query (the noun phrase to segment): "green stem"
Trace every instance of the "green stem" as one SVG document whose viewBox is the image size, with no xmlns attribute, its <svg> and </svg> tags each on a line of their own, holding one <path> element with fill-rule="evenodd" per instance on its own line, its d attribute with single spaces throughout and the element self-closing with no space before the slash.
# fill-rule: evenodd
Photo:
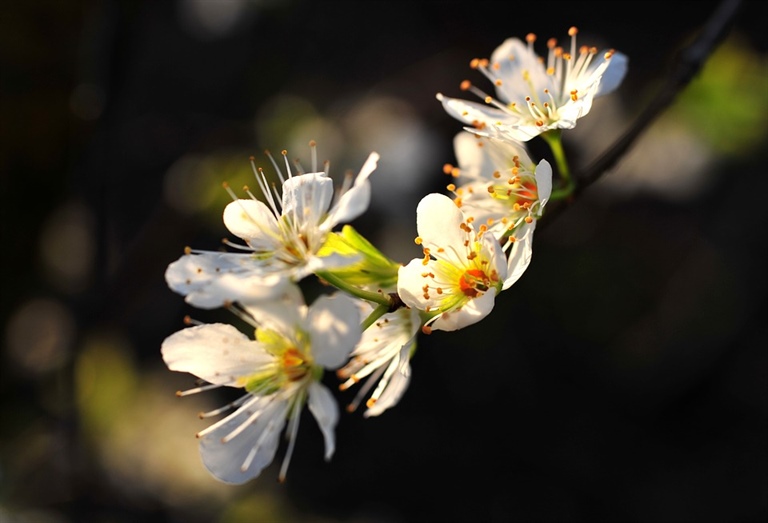
<svg viewBox="0 0 768 523">
<path fill-rule="evenodd" d="M 389 311 L 389 304 L 379 304 L 371 313 L 361 324 L 361 330 L 364 331 L 373 324 L 377 320 L 382 316 Z"/>
<path fill-rule="evenodd" d="M 562 199 L 571 195 L 575 189 L 575 182 L 571 175 L 565 152 L 562 145 L 561 130 L 552 130 L 541 134 L 542 138 L 547 142 L 551 150 L 561 177 L 565 185 L 553 191 L 550 198 L 552 200 Z"/>
<path fill-rule="evenodd" d="M 350 285 L 341 278 L 339 278 L 331 273 L 322 271 L 317 273 L 317 276 L 332 285 L 352 295 L 365 300 L 379 304 L 381 306 L 386 306 L 388 309 L 392 304 L 389 296 L 382 293 L 366 291 L 357 287 Z"/>
</svg>

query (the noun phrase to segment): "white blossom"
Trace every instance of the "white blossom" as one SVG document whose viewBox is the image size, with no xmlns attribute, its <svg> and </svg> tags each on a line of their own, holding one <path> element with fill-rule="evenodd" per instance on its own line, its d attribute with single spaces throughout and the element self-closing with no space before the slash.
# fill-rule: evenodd
<svg viewBox="0 0 768 523">
<path fill-rule="evenodd" d="M 416 243 L 422 245 L 424 257 L 415 259 L 399 270 L 397 291 L 400 297 L 406 305 L 424 312 L 430 317 L 425 324 L 425 332 L 435 329 L 449 331 L 459 329 L 481 320 L 492 310 L 496 295 L 501 289 L 507 274 L 507 263 L 499 241 L 483 231 L 476 232 L 471 222 L 449 197 L 433 192 L 422 199 L 417 208 L 417 232 Z"/>
<path fill-rule="evenodd" d="M 298 164 L 300 174 L 293 175 L 287 156 L 287 151 L 283 151 L 287 173 L 285 178 L 277 164 L 273 161 L 281 181 L 282 192 L 270 187 L 262 169 L 254 169 L 264 202 L 247 189 L 250 198 L 238 199 L 230 189 L 234 201 L 225 208 L 223 216 L 224 224 L 231 233 L 244 241 L 243 245 L 224 242 L 241 252 L 216 252 L 187 249 L 184 255 L 168 266 L 165 276 L 170 288 L 186 297 L 187 302 L 200 308 L 213 308 L 242 299 L 267 299 L 281 292 L 288 282 L 296 282 L 315 272 L 344 266 L 355 262 L 356 258 L 333 253 L 322 256 L 317 255 L 335 225 L 350 221 L 364 212 L 369 205 L 371 188 L 368 178 L 375 169 L 379 158 L 377 153 L 371 153 L 353 183 L 345 184 L 335 195 L 333 181 L 326 171 L 317 171 L 313 141 L 313 172 L 304 173 Z"/>
<path fill-rule="evenodd" d="M 508 38 L 493 52 L 490 59 L 473 59 L 470 65 L 488 78 L 495 85 L 496 97 L 490 96 L 466 79 L 461 87 L 479 97 L 484 103 L 472 102 L 436 94 L 446 111 L 455 118 L 473 127 L 475 132 L 524 142 L 547 131 L 574 128 L 578 119 L 589 113 L 594 98 L 612 92 L 622 81 L 627 69 L 627 56 L 613 50 L 598 52 L 597 48 L 585 46 L 577 47 L 576 40 L 577 29 L 573 27 L 569 29 L 570 48 L 562 48 L 553 37 L 547 42 L 548 52 L 546 59 L 537 55 L 533 46 L 537 36 L 529 34 L 524 42 L 518 38 Z"/>
<path fill-rule="evenodd" d="M 278 477 L 284 481 L 293 450 L 302 410 L 306 403 L 324 435 L 326 460 L 330 460 L 335 450 L 335 429 L 339 416 L 338 406 L 331 393 L 320 381 L 325 369 L 337 369 L 346 361 L 361 336 L 357 304 L 347 295 L 321 296 L 309 307 L 305 306 L 300 290 L 291 285 L 279 296 L 267 302 L 231 306 L 232 310 L 255 329 L 255 339 L 251 339 L 233 326 L 221 323 L 196 325 L 182 330 L 166 338 L 162 345 L 162 356 L 170 370 L 192 373 L 210 384 L 179 393 L 185 395 L 223 386 L 242 388 L 247 393 L 224 407 L 200 415 L 204 419 L 234 409 L 232 413 L 197 434 L 203 463 L 213 476 L 226 483 L 240 484 L 257 477 L 274 459 L 285 425 L 288 447 Z"/>
<path fill-rule="evenodd" d="M 552 167 L 545 159 L 536 164 L 532 161 L 524 143 L 481 136 L 464 131 L 454 137 L 454 148 L 458 167 L 447 165 L 444 171 L 464 182 L 457 187 L 454 183 L 447 186 L 455 195 L 454 201 L 472 223 L 477 230 L 490 232 L 501 242 L 508 259 L 507 277 L 501 290 L 509 288 L 523 273 L 529 265 L 532 254 L 532 240 L 537 221 L 541 217 L 552 190 Z"/>
</svg>

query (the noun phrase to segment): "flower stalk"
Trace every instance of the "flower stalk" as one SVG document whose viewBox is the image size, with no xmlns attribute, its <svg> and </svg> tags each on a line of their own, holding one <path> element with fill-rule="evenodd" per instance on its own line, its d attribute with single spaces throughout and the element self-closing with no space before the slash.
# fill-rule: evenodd
<svg viewBox="0 0 768 523">
<path fill-rule="evenodd" d="M 562 131 L 558 129 L 543 133 L 541 136 L 549 146 L 556 164 L 562 181 L 564 185 L 558 188 L 553 190 L 550 198 L 553 200 L 560 200 L 569 197 L 574 192 L 576 185 L 575 181 L 571 175 L 569 166 L 564 149 L 562 145 Z"/>
</svg>

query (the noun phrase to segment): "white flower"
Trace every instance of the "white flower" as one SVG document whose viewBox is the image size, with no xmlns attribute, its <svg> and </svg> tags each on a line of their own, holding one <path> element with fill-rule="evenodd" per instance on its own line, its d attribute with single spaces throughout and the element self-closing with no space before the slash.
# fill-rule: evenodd
<svg viewBox="0 0 768 523">
<path fill-rule="evenodd" d="M 295 282 L 317 271 L 341 267 L 355 262 L 356 258 L 333 254 L 321 257 L 317 255 L 335 225 L 355 219 L 366 210 L 370 201 L 370 183 L 367 179 L 375 169 L 379 158 L 378 153 L 371 153 L 353 183 L 344 185 L 334 199 L 333 181 L 326 171 L 317 172 L 315 145 L 312 141 L 313 171 L 305 174 L 297 163 L 300 175 L 293 176 L 287 157 L 287 152 L 283 151 L 287 172 L 285 178 L 275 162 L 273 163 L 282 183 L 282 194 L 270 189 L 262 169 L 254 170 L 265 201 L 258 200 L 248 189 L 249 199 L 238 199 L 228 187 L 234 200 L 225 208 L 223 216 L 224 224 L 231 233 L 244 241 L 245 245 L 226 244 L 243 251 L 239 253 L 206 252 L 188 249 L 182 257 L 168 266 L 165 276 L 170 288 L 186 297 L 187 302 L 200 308 L 216 308 L 225 303 L 242 299 L 266 299 L 282 291 L 287 280 Z"/>
<path fill-rule="evenodd" d="M 377 416 L 398 403 L 408 387 L 411 376 L 410 360 L 416 345 L 416 338 L 421 326 L 421 320 L 417 309 L 402 307 L 393 312 L 385 314 L 377 321 L 365 330 L 359 343 L 352 353 L 349 362 L 336 372 L 338 377 L 345 380 L 339 388 L 345 390 L 365 379 L 352 403 L 348 407 L 349 412 L 355 410 L 363 397 L 367 395 L 375 383 L 377 385 L 366 402 L 367 408 L 363 417 Z M 368 303 L 360 301 L 361 321 L 373 311 Z"/>
<path fill-rule="evenodd" d="M 281 296 L 269 301 L 231 308 L 256 329 L 254 341 L 233 326 L 219 323 L 189 327 L 170 336 L 162 343 L 162 356 L 170 370 L 192 373 L 211 384 L 179 393 L 185 395 L 222 386 L 243 388 L 247 393 L 224 407 L 200 415 L 204 419 L 234 409 L 229 415 L 197 434 L 203 463 L 212 475 L 226 483 L 241 484 L 258 476 L 273 460 L 285 425 L 288 446 L 278 478 L 284 480 L 293 450 L 303 407 L 306 403 L 319 425 L 324 437 L 326 461 L 331 459 L 335 449 L 334 431 L 339 417 L 338 407 L 331 393 L 320 381 L 325 369 L 336 369 L 346 361 L 361 336 L 357 304 L 349 297 L 342 294 L 320 297 L 308 309 L 297 287 L 289 286 Z"/>
<path fill-rule="evenodd" d="M 462 82 L 462 89 L 471 91 L 484 101 L 486 105 L 443 96 L 440 92 L 437 97 L 451 116 L 474 127 L 477 132 L 522 141 L 527 141 L 544 132 L 555 129 L 569 129 L 575 126 L 578 119 L 589 112 L 595 97 L 609 93 L 621 83 L 626 72 L 628 60 L 626 56 L 612 50 L 598 53 L 597 48 L 584 46 L 577 48 L 576 43 L 577 28 L 573 27 L 568 31 L 571 41 L 569 51 L 560 47 L 555 39 L 547 41 L 548 53 L 546 60 L 535 53 L 533 46 L 536 37 L 532 34 L 527 35 L 525 43 L 517 38 L 508 38 L 494 51 L 490 59 L 473 59 L 470 65 L 484 74 L 495 86 L 497 99 L 488 95 L 467 81 Z"/>
<path fill-rule="evenodd" d="M 422 199 L 417 208 L 417 244 L 423 245 L 424 259 L 413 259 L 408 265 L 400 268 L 398 276 L 398 293 L 403 302 L 410 307 L 423 311 L 430 316 L 423 329 L 427 333 L 432 329 L 449 331 L 459 329 L 481 320 L 492 310 L 496 294 L 500 291 L 507 276 L 506 258 L 497 239 L 483 231 L 476 232 L 471 222 L 448 196 L 432 193 Z"/>
<path fill-rule="evenodd" d="M 447 188 L 455 193 L 454 201 L 478 230 L 488 231 L 499 240 L 508 256 L 507 277 L 501 290 L 508 289 L 523 273 L 531 261 L 533 232 L 552 191 L 552 167 L 546 160 L 541 160 L 537 165 L 530 159 L 524 143 L 479 136 L 466 132 L 460 132 L 454 139 L 454 147 L 458 167 L 446 165 L 446 172 L 466 182 L 458 187 L 451 183 Z"/>
</svg>

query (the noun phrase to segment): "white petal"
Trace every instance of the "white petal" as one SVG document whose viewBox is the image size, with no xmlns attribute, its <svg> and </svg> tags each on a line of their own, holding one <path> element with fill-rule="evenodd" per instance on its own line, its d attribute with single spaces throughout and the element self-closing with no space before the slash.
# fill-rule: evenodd
<svg viewBox="0 0 768 523">
<path fill-rule="evenodd" d="M 291 217 L 298 224 L 309 224 L 314 225 L 319 224 L 328 210 L 333 196 L 333 181 L 323 173 L 309 173 L 290 178 L 283 183 L 282 206 L 283 216 Z"/>
<path fill-rule="evenodd" d="M 533 171 L 535 166 L 528 152 L 526 142 L 507 139 L 503 140 L 489 136 L 483 139 L 489 145 L 485 148 L 487 157 L 486 161 L 491 163 L 490 171 L 491 175 L 495 170 L 502 169 L 511 169 L 516 167 L 515 157 L 523 169 Z"/>
<path fill-rule="evenodd" d="M 312 346 L 312 354 L 315 362 L 328 369 L 336 369 L 344 363 L 362 336 L 359 319 L 359 310 L 353 298 L 341 293 L 337 293 L 332 296 L 321 296 L 310 306 L 307 316 L 307 325 Z"/>
<path fill-rule="evenodd" d="M 421 259 L 413 259 L 413 260 L 406 265 L 399 268 L 398 272 L 397 289 L 398 294 L 401 299 L 407 306 L 420 310 L 425 310 L 427 306 L 436 306 L 435 300 L 424 298 L 424 292 L 422 288 L 426 279 L 422 276 L 426 269 Z"/>
<path fill-rule="evenodd" d="M 559 119 L 554 127 L 562 129 L 570 129 L 575 127 L 578 119 L 588 114 L 591 109 L 595 95 L 599 86 L 599 82 L 596 82 L 579 90 L 580 95 L 577 101 L 570 101 L 564 105 L 559 110 Z"/>
<path fill-rule="evenodd" d="M 485 270 L 489 272 L 495 270 L 500 281 L 504 281 L 507 276 L 507 268 L 506 259 L 501 244 L 496 238 L 491 235 L 484 235 L 481 240 L 482 245 L 481 254 L 485 259 L 489 260 L 489 267 Z"/>
<path fill-rule="evenodd" d="M 503 283 L 502 290 L 506 290 L 518 280 L 529 266 L 531 261 L 532 255 L 533 228 L 536 222 L 535 221 L 530 224 L 531 229 L 528 233 L 524 235 L 513 244 L 508 255 L 507 276 Z"/>
<path fill-rule="evenodd" d="M 224 224 L 232 234 L 247 241 L 254 250 L 263 251 L 272 251 L 279 247 L 281 237 L 276 218 L 270 209 L 261 201 L 249 199 L 238 199 L 228 204 L 225 208 L 223 215 Z"/>
<path fill-rule="evenodd" d="M 472 133 L 466 131 L 462 131 L 455 136 L 453 142 L 455 156 L 459 167 L 461 171 L 461 176 L 468 178 L 490 178 L 495 167 L 485 159 L 485 148 L 480 145 L 480 138 Z"/>
<path fill-rule="evenodd" d="M 628 57 L 622 53 L 618 52 L 614 52 L 609 64 L 602 76 L 599 89 L 596 96 L 606 95 L 616 89 L 622 82 L 627 71 L 628 65 Z"/>
<path fill-rule="evenodd" d="M 367 210 L 370 203 L 371 195 L 371 191 L 370 182 L 366 181 L 359 185 L 355 185 L 343 194 L 322 225 L 322 231 L 330 231 L 336 224 L 348 222 L 361 215 Z"/>
<path fill-rule="evenodd" d="M 333 396 L 327 388 L 318 382 L 312 381 L 309 386 L 308 408 L 315 418 L 321 430 L 324 437 L 325 447 L 325 459 L 330 461 L 335 451 L 335 430 L 339 417 L 339 411 L 337 403 Z"/>
<path fill-rule="evenodd" d="M 417 231 L 422 240 L 422 245 L 430 249 L 432 255 L 439 258 L 445 258 L 451 260 L 457 264 L 464 264 L 466 260 L 456 259 L 457 253 L 447 247 L 453 247 L 456 251 L 464 253 L 467 249 L 464 245 L 467 235 L 461 227 L 465 219 L 464 215 L 451 198 L 439 193 L 431 193 L 422 198 L 417 207 Z M 438 252 L 439 248 L 445 249 L 443 253 Z"/>
<path fill-rule="evenodd" d="M 213 281 L 209 287 L 197 293 L 188 295 L 186 301 L 191 304 L 203 308 L 211 308 L 218 307 L 228 302 L 248 300 L 252 301 L 273 299 L 280 291 L 291 283 L 288 275 L 276 274 L 261 275 L 257 273 L 239 272 L 237 273 L 228 273 Z"/>
<path fill-rule="evenodd" d="M 239 269 L 241 266 L 238 260 L 224 254 L 211 253 L 203 254 L 185 254 L 167 267 L 165 274 L 166 283 L 175 292 L 185 295 L 203 288 L 222 273 Z M 235 255 L 246 261 L 249 255 Z"/>
<path fill-rule="evenodd" d="M 542 206 L 547 202 L 551 195 L 552 189 L 552 168 L 548 161 L 542 159 L 536 168 L 535 172 L 535 176 L 537 187 L 538 198 Z"/>
<path fill-rule="evenodd" d="M 522 108 L 526 104 L 525 97 L 531 93 L 530 85 L 535 86 L 536 92 L 543 92 L 544 88 L 557 93 L 553 80 L 553 76 L 546 74 L 545 66 L 540 60 L 538 55 L 533 50 L 529 49 L 528 45 L 518 38 L 508 38 L 492 53 L 490 61 L 494 68 L 498 64 L 496 72 L 498 77 L 505 79 L 497 88 L 497 97 L 506 103 L 515 102 Z M 523 81 L 525 75 L 528 81 Z"/>
<path fill-rule="evenodd" d="M 522 119 L 517 123 L 509 125 L 502 125 L 490 126 L 485 129 L 487 136 L 498 138 L 503 140 L 506 139 L 519 142 L 526 142 L 546 131 L 556 128 L 571 128 L 576 123 L 566 122 L 559 120 L 553 124 L 541 126 L 536 125 L 534 118 Z"/>
<path fill-rule="evenodd" d="M 268 396 L 254 406 L 239 409 L 227 418 L 223 424 L 200 439 L 200 453 L 204 465 L 209 472 L 222 482 L 233 484 L 242 484 L 256 477 L 273 461 L 279 444 L 282 431 L 286 421 L 286 416 L 289 404 L 287 399 L 278 400 Z M 221 440 L 245 423 L 257 412 L 260 414 L 240 434 L 225 442 Z M 249 457 L 255 448 L 255 455 Z"/>
<path fill-rule="evenodd" d="M 490 126 L 501 124 L 513 125 L 519 122 L 520 118 L 493 107 L 482 104 L 444 96 L 438 92 L 437 98 L 442 104 L 445 111 L 451 116 L 458 120 L 471 125 L 477 121 L 485 123 Z"/>
<path fill-rule="evenodd" d="M 281 292 L 269 300 L 244 300 L 240 303 L 247 313 L 254 318 L 261 327 L 278 332 L 291 339 L 304 320 L 306 312 L 306 307 L 301 289 L 297 285 L 291 284 L 284 287 Z"/>
<path fill-rule="evenodd" d="M 401 349 L 390 365 L 395 367 L 391 373 L 388 367 L 385 377 L 389 380 L 384 390 L 373 405 L 365 410 L 364 417 L 369 417 L 378 416 L 386 410 L 397 405 L 407 389 L 409 385 L 411 377 L 410 352 L 415 342 L 415 337 L 405 344 Z"/>
<path fill-rule="evenodd" d="M 507 229 L 507 225 L 500 220 L 510 215 L 510 208 L 506 201 L 494 197 L 487 191 L 488 181 L 479 181 L 466 184 L 459 187 L 462 193 L 462 204 L 461 209 L 465 216 L 469 216 L 473 217 L 476 223 L 489 223 L 489 219 L 493 225 L 489 228 L 498 230 L 498 234 L 504 234 Z"/>
<path fill-rule="evenodd" d="M 216 384 L 235 386 L 238 378 L 253 374 L 262 367 L 273 362 L 274 357 L 263 350 L 261 346 L 231 325 L 217 323 L 191 327 L 179 331 L 166 338 L 162 344 L 161 351 L 164 361 L 170 370 L 190 373 L 211 383 Z"/>
<path fill-rule="evenodd" d="M 331 230 L 336 224 L 348 222 L 359 216 L 366 211 L 370 203 L 371 193 L 371 188 L 368 179 L 376 168 L 379 157 L 378 153 L 372 152 L 367 159 L 355 180 L 353 187 L 342 195 L 338 202 L 334 206 L 323 224 L 323 229 L 327 231 Z"/>
<path fill-rule="evenodd" d="M 441 315 L 431 326 L 436 330 L 451 331 L 460 329 L 477 322 L 481 320 L 490 313 L 494 306 L 496 291 L 492 289 L 480 296 L 468 301 L 460 310 Z"/>
<path fill-rule="evenodd" d="M 410 381 L 410 373 L 404 374 L 397 372 L 391 376 L 390 381 L 382 394 L 372 406 L 367 408 L 363 415 L 365 417 L 373 417 L 381 415 L 385 411 L 396 406 L 408 388 Z"/>
<path fill-rule="evenodd" d="M 205 253 L 184 255 L 168 266 L 165 274 L 166 282 L 172 290 L 186 297 L 185 302 L 204 309 L 220 308 L 226 301 L 233 302 L 246 297 L 252 300 L 270 299 L 289 283 L 290 273 L 267 273 L 249 254 L 223 253 Z"/>
</svg>

